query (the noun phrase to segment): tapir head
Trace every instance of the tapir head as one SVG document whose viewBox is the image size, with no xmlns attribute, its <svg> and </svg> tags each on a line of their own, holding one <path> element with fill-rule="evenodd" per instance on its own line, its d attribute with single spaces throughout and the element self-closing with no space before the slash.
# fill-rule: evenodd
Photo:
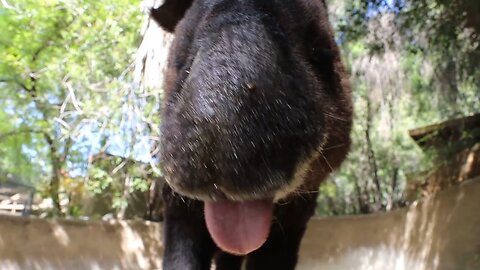
<svg viewBox="0 0 480 270">
<path fill-rule="evenodd" d="M 351 107 L 348 87 L 345 81 L 337 47 L 334 41 L 323 1 L 317 0 L 241 0 L 167 0 L 160 8 L 152 11 L 153 18 L 167 31 L 174 31 L 175 37 L 169 56 L 161 130 L 161 161 L 167 183 L 176 191 L 185 196 L 206 201 L 213 200 L 243 201 L 279 199 L 293 192 L 306 182 L 306 175 L 316 160 L 326 158 L 324 150 L 337 144 L 348 149 L 351 120 Z M 329 169 L 338 166 L 345 154 L 328 164 Z"/>
<path fill-rule="evenodd" d="M 269 234 L 275 201 L 303 190 L 315 192 L 321 180 L 344 159 L 350 143 L 351 109 L 350 93 L 344 78 L 338 51 L 328 21 L 325 4 L 322 0 L 167 0 L 159 9 L 152 12 L 153 17 L 167 30 L 174 31 L 175 37 L 170 53 L 165 84 L 165 100 L 162 119 L 161 161 L 167 182 L 173 190 L 184 196 L 204 201 L 205 222 L 213 240 L 223 251 L 244 255 L 262 246 Z"/>
</svg>

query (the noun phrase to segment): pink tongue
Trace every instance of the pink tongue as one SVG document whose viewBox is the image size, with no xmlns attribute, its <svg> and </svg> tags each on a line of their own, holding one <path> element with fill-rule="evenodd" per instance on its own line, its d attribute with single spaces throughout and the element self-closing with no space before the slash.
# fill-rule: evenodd
<svg viewBox="0 0 480 270">
<path fill-rule="evenodd" d="M 262 201 L 257 201 L 235 202 L 231 201 L 205 202 L 205 216 L 207 227 L 214 241 L 223 251 L 238 255 L 245 255 L 257 249 L 263 245 L 268 236 L 271 224 L 273 208 L 273 201 L 264 200 Z"/>
</svg>

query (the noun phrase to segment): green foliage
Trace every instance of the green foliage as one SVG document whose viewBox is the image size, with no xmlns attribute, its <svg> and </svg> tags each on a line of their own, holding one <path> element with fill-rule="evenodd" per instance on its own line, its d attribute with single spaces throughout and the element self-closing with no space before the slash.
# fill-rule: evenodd
<svg viewBox="0 0 480 270">
<path fill-rule="evenodd" d="M 86 195 L 95 201 L 99 202 L 108 206 L 108 212 L 120 216 L 125 215 L 126 209 L 129 207 L 133 208 L 138 207 L 138 201 L 146 203 L 144 194 L 149 190 L 154 178 L 154 174 L 150 165 L 133 160 L 117 156 L 110 155 L 105 153 L 100 153 L 95 155 L 89 168 L 87 186 L 88 193 Z M 128 216 L 142 216 L 143 213 L 132 213 L 129 211 Z"/>
<path fill-rule="evenodd" d="M 113 182 L 113 178 L 110 176 L 108 172 L 102 169 L 97 167 L 93 167 L 90 171 L 90 179 L 93 181 L 89 181 L 87 185 L 87 188 L 91 193 L 96 194 L 100 194 L 104 192 Z"/>
<path fill-rule="evenodd" d="M 129 190 L 132 193 L 136 191 L 145 192 L 149 189 L 149 184 L 147 180 L 143 178 L 139 177 L 135 177 L 133 180 L 133 181 Z"/>
<path fill-rule="evenodd" d="M 414 57 L 416 61 L 430 62 L 433 68 L 433 75 L 430 82 L 430 98 L 434 93 L 438 98 L 437 109 L 443 118 L 470 113 L 479 110 L 478 98 L 474 101 L 471 93 L 475 94 L 480 86 L 480 37 L 480 2 L 476 0 L 464 0 L 458 1 L 434 0 L 344 0 L 345 12 L 343 16 L 339 16 L 338 29 L 344 38 L 349 42 L 362 40 L 369 47 L 370 53 L 379 51 L 378 46 L 383 50 L 385 46 L 380 39 L 365 39 L 372 32 L 371 22 L 387 14 L 394 15 L 395 32 L 402 38 L 396 49 L 406 58 Z M 474 109 L 467 113 L 465 108 Z M 465 102 L 469 106 L 464 106 Z"/>
<path fill-rule="evenodd" d="M 4 158 L 0 166 L 0 173 L 13 175 L 22 180 L 38 184 L 47 182 L 47 191 L 58 205 L 59 193 L 66 192 L 66 188 L 62 187 L 63 178 L 73 175 L 84 174 L 86 162 L 89 154 L 108 142 L 106 132 L 114 132 L 125 113 L 111 108 L 121 108 L 125 103 L 125 96 L 131 91 L 132 83 L 127 71 L 134 57 L 139 37 L 138 31 L 143 14 L 139 11 L 138 2 L 109 0 L 105 1 L 68 1 L 52 0 L 44 1 L 20 0 L 10 3 L 4 2 L 0 10 L 0 28 L 2 32 L 0 39 L 0 106 L 8 109 L 0 115 L 0 139 L 0 148 Z M 93 191 L 100 192 L 106 187 L 111 179 L 97 171 L 93 179 L 99 183 L 89 183 Z"/>
<path fill-rule="evenodd" d="M 325 215 L 354 214 L 394 209 L 406 205 L 405 190 L 412 173 L 427 171 L 439 165 L 432 162 L 437 155 L 431 151 L 423 152 L 409 136 L 408 130 L 441 121 L 455 116 L 472 114 L 480 111 L 479 95 L 480 77 L 478 27 L 469 16 L 475 14 L 480 17 L 480 2 L 474 0 L 458 1 L 453 5 L 450 1 L 437 0 L 399 1 L 369 0 L 344 0 L 333 15 L 348 68 L 351 72 L 356 115 L 352 134 L 353 144 L 348 158 L 341 170 L 332 176 L 330 181 L 320 189 L 318 213 Z"/>
</svg>

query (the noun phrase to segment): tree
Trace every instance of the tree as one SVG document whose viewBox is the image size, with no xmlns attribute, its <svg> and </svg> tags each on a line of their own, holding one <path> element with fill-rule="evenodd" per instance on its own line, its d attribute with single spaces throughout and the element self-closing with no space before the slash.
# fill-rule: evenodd
<svg viewBox="0 0 480 270">
<path fill-rule="evenodd" d="M 386 14 L 391 14 L 398 33 L 402 39 L 402 43 L 398 47 L 399 51 L 430 61 L 433 67 L 433 77 L 434 89 L 438 97 L 438 108 L 443 117 L 463 114 L 466 101 L 471 109 L 473 105 L 470 96 L 466 96 L 471 89 L 464 89 L 473 87 L 478 89 L 480 85 L 480 70 L 479 66 L 480 60 L 480 2 L 475 0 L 457 0 L 453 1 L 439 0 L 420 0 L 416 1 L 404 0 L 345 0 L 346 11 L 339 24 L 339 30 L 344 34 L 346 39 L 352 41 L 367 36 L 371 29 L 367 26 L 371 21 Z M 370 40 L 371 52 L 378 52 L 384 49 L 381 39 Z"/>
<path fill-rule="evenodd" d="M 47 194 L 52 198 L 54 210 L 57 214 L 61 211 L 62 180 L 67 176 L 85 174 L 88 155 L 102 147 L 107 147 L 109 137 L 131 135 L 119 124 L 129 112 L 111 108 L 126 108 L 134 87 L 126 74 L 133 58 L 138 37 L 136 29 L 140 23 L 141 14 L 136 6 L 129 1 L 39 1 L 23 0 L 8 4 L 5 0 L 1 9 L 0 26 L 2 33 L 0 40 L 0 78 L 2 90 L 1 103 L 7 109 L 6 117 L 12 119 L 10 127 L 1 129 L 0 137 L 8 137 L 12 140 L 18 140 L 22 146 L 18 156 L 28 160 L 37 178 L 30 181 L 45 181 Z M 10 147 L 7 151 L 15 151 L 19 148 Z M 2 143 L 12 146 L 12 142 L 2 141 Z M 21 169 L 14 173 L 22 174 Z"/>
<path fill-rule="evenodd" d="M 469 115 L 480 110 L 478 99 L 480 83 L 478 59 L 479 54 L 478 39 L 478 21 L 472 19 L 470 14 L 479 14 L 478 1 L 456 1 L 452 6 L 451 1 L 433 0 L 406 1 L 346 0 L 342 2 L 331 3 L 332 17 L 337 29 L 337 40 L 341 43 L 345 58 L 351 71 L 356 115 L 353 133 L 353 144 L 349 158 L 340 171 L 321 187 L 318 212 L 324 214 L 355 214 L 394 209 L 406 205 L 405 190 L 409 176 L 414 172 L 426 170 L 433 166 L 431 153 L 423 153 L 408 135 L 408 130 L 459 115 Z"/>
</svg>

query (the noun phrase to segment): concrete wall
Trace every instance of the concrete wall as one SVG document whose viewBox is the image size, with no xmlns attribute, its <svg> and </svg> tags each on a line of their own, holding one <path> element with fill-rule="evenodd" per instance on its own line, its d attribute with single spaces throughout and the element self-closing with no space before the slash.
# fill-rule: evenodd
<svg viewBox="0 0 480 270">
<path fill-rule="evenodd" d="M 298 269 L 349 270 L 480 270 L 480 178 L 445 191 L 425 201 L 417 203 L 406 209 L 390 213 L 365 216 L 318 219 L 312 220 L 303 242 Z M 52 221 L 6 217 L 0 217 L 0 270 L 33 269 L 159 269 L 161 264 L 161 226 L 157 224 L 138 222 L 110 222 Z"/>
<path fill-rule="evenodd" d="M 332 218 L 315 220 L 310 225 L 302 246 L 301 263 L 297 269 L 345 270 L 349 269 L 368 270 L 480 270 L 480 179 L 477 178 L 450 189 L 444 191 L 422 202 L 415 203 L 409 208 L 390 213 L 365 216 Z"/>
<path fill-rule="evenodd" d="M 84 269 L 88 270 L 103 269 L 159 269 L 161 264 L 162 249 L 161 244 L 161 226 L 157 224 L 138 222 L 98 222 L 76 221 L 49 221 L 38 219 L 26 219 L 15 217 L 0 216 L 0 270 L 61 269 Z"/>
</svg>

